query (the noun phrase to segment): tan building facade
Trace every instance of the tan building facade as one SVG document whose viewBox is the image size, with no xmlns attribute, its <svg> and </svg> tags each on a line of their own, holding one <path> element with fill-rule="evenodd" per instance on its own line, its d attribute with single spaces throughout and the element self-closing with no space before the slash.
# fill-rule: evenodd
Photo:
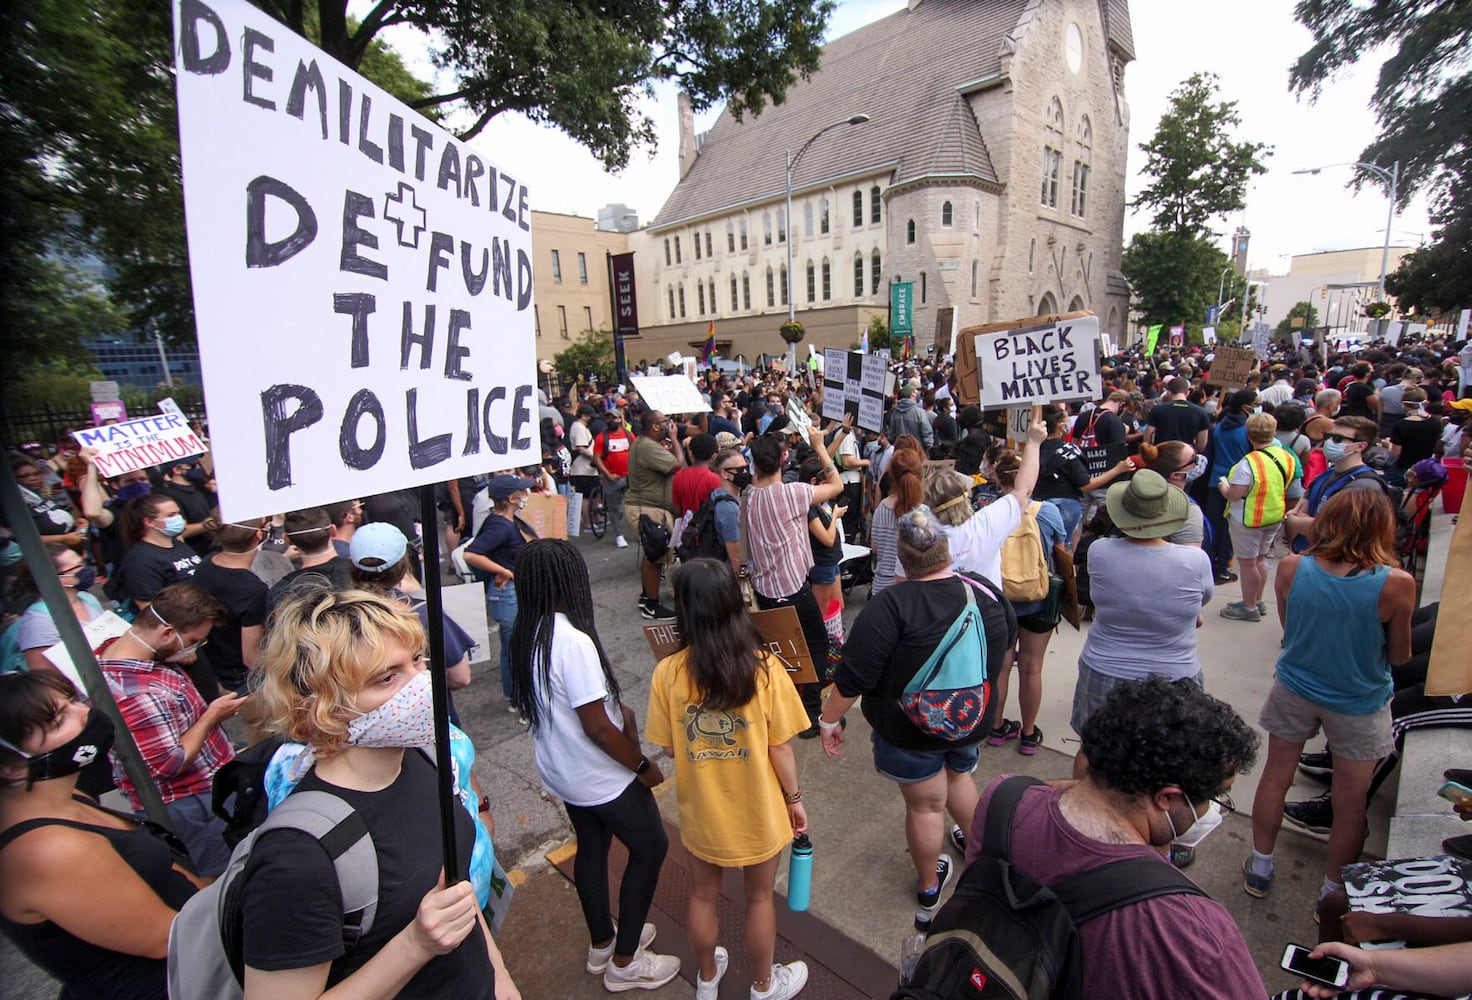
<svg viewBox="0 0 1472 1000">
<path fill-rule="evenodd" d="M 723 355 L 754 357 L 785 351 L 777 329 L 787 318 L 789 294 L 809 334 L 803 345 L 846 348 L 857 341 L 872 315 L 887 316 L 891 282 L 912 282 L 917 349 L 933 342 L 939 310 L 953 308 L 956 327 L 1069 309 L 1092 309 L 1117 340 L 1127 321 L 1128 290 L 1120 274 L 1129 116 L 1122 85 L 1133 50 L 1126 0 L 913 0 L 907 8 L 828 44 L 818 73 L 790 88 L 786 102 L 740 122 L 723 113 L 709 133 L 696 137 L 682 106 L 681 180 L 649 227 L 630 235 L 637 271 L 643 344 L 629 346 L 629 358 L 653 358 L 703 342 L 712 321 Z M 796 152 L 821 131 L 794 169 L 792 219 L 785 211 L 786 151 Z M 869 122 L 825 128 L 861 113 Z M 792 241 L 793 275 L 786 274 L 788 241 Z"/>
<path fill-rule="evenodd" d="M 538 360 L 549 359 L 577 341 L 583 330 L 612 330 L 607 256 L 628 251 L 629 234 L 598 230 L 594 219 L 581 216 L 532 211 L 533 279 L 537 353 Z"/>
<path fill-rule="evenodd" d="M 1363 312 L 1364 307 L 1376 299 L 1384 246 L 1293 255 L 1288 274 L 1269 276 L 1267 291 L 1262 298 L 1265 310 L 1264 321 L 1275 327 L 1299 301 L 1308 301 L 1314 306 L 1319 326 L 1329 326 L 1337 332 L 1365 332 L 1369 322 Z M 1414 248 L 1392 246 L 1389 251 L 1387 272 L 1395 272 L 1402 258 Z"/>
</svg>

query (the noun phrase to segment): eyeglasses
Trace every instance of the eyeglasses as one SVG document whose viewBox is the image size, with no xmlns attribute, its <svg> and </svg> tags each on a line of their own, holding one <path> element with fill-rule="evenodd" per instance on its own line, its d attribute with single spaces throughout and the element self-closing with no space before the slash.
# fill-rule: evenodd
<svg viewBox="0 0 1472 1000">
<path fill-rule="evenodd" d="M 743 464 L 744 465 L 737 465 L 722 467 L 721 472 L 738 472 L 747 471 L 747 466 Z"/>
<path fill-rule="evenodd" d="M 1223 813 L 1230 814 L 1235 813 L 1236 809 L 1230 794 L 1223 792 L 1215 796 L 1211 797 L 1209 801 L 1216 803 Z"/>
</svg>

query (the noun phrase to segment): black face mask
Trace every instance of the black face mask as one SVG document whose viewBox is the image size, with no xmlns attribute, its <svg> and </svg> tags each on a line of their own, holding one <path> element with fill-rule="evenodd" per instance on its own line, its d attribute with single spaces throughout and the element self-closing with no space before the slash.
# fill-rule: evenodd
<svg viewBox="0 0 1472 1000">
<path fill-rule="evenodd" d="M 89 711 L 86 723 L 77 736 L 65 743 L 44 753 L 28 757 L 26 783 L 27 790 L 36 782 L 60 778 L 75 774 L 97 759 L 105 756 L 114 744 L 115 732 L 113 721 L 95 705 Z"/>
<path fill-rule="evenodd" d="M 738 490 L 744 489 L 750 485 L 753 479 L 752 474 L 748 471 L 740 471 L 732 474 L 732 481 Z"/>
</svg>

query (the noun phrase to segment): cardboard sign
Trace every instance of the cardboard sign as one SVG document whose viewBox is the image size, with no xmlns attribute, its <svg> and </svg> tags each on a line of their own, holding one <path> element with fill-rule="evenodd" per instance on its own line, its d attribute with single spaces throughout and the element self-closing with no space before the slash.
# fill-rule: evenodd
<svg viewBox="0 0 1472 1000">
<path fill-rule="evenodd" d="M 494 162 L 330 57 L 246 0 L 173 0 L 175 71 L 187 233 L 199 344 L 223 518 L 233 520 L 538 463 L 530 196 L 525 181 L 531 165 Z"/>
<path fill-rule="evenodd" d="M 794 684 L 817 683 L 817 673 L 795 610 L 789 606 L 770 610 L 751 612 L 751 617 L 768 649 L 782 662 Z M 676 622 L 674 620 L 643 626 L 644 635 L 657 661 L 675 653 L 684 645 Z"/>
<path fill-rule="evenodd" d="M 534 530 L 538 538 L 553 538 L 566 539 L 568 535 L 568 498 L 556 493 L 533 492 L 529 494 L 527 503 L 518 516 Z"/>
<path fill-rule="evenodd" d="M 94 425 L 100 426 L 109 422 L 119 422 L 128 420 L 125 404 L 120 401 L 104 401 L 89 404 Z"/>
<path fill-rule="evenodd" d="M 171 414 L 159 414 L 110 425 L 95 427 L 72 432 L 72 437 L 84 448 L 97 448 L 96 465 L 101 476 L 109 478 L 140 469 L 193 457 L 206 452 L 206 446 L 189 427 L 186 418 Z"/>
<path fill-rule="evenodd" d="M 1080 448 L 1090 479 L 1096 478 L 1128 457 L 1128 445 L 1122 442 Z"/>
<path fill-rule="evenodd" d="M 885 380 L 888 365 L 884 359 L 875 355 L 826 348 L 823 353 L 823 401 L 822 416 L 826 419 L 841 420 L 845 414 L 852 413 L 859 427 L 877 432 L 882 430 Z"/>
<path fill-rule="evenodd" d="M 1098 318 L 1090 312 L 1048 317 L 963 331 L 959 341 L 973 341 L 974 349 L 969 373 L 963 370 L 958 346 L 957 379 L 973 378 L 982 408 L 987 409 L 1099 398 L 1101 390 Z M 970 385 L 962 385 L 965 396 L 970 397 Z M 963 405 L 976 399 L 962 398 Z"/>
<path fill-rule="evenodd" d="M 684 373 L 664 376 L 632 376 L 631 381 L 649 407 L 666 415 L 708 412 L 710 408 L 693 380 Z"/>
<path fill-rule="evenodd" d="M 115 381 L 89 381 L 90 400 L 95 403 L 114 402 L 121 400 L 119 384 Z"/>
<path fill-rule="evenodd" d="M 1214 352 L 1206 382 L 1210 384 L 1229 389 L 1239 389 L 1245 387 L 1249 375 L 1257 370 L 1258 356 L 1251 350 L 1223 345 Z"/>
</svg>

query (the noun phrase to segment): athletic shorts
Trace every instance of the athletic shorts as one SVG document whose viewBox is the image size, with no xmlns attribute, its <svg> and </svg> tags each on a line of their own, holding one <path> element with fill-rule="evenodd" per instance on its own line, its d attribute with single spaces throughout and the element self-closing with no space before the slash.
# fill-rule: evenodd
<svg viewBox="0 0 1472 1000">
<path fill-rule="evenodd" d="M 1389 701 L 1379 709 L 1366 715 L 1347 715 L 1335 712 L 1290 690 L 1276 679 L 1259 716 L 1259 725 L 1272 735 L 1292 743 L 1307 742 L 1322 728 L 1333 756 L 1358 761 L 1378 760 L 1388 755 L 1393 749 L 1392 715 Z"/>
</svg>

